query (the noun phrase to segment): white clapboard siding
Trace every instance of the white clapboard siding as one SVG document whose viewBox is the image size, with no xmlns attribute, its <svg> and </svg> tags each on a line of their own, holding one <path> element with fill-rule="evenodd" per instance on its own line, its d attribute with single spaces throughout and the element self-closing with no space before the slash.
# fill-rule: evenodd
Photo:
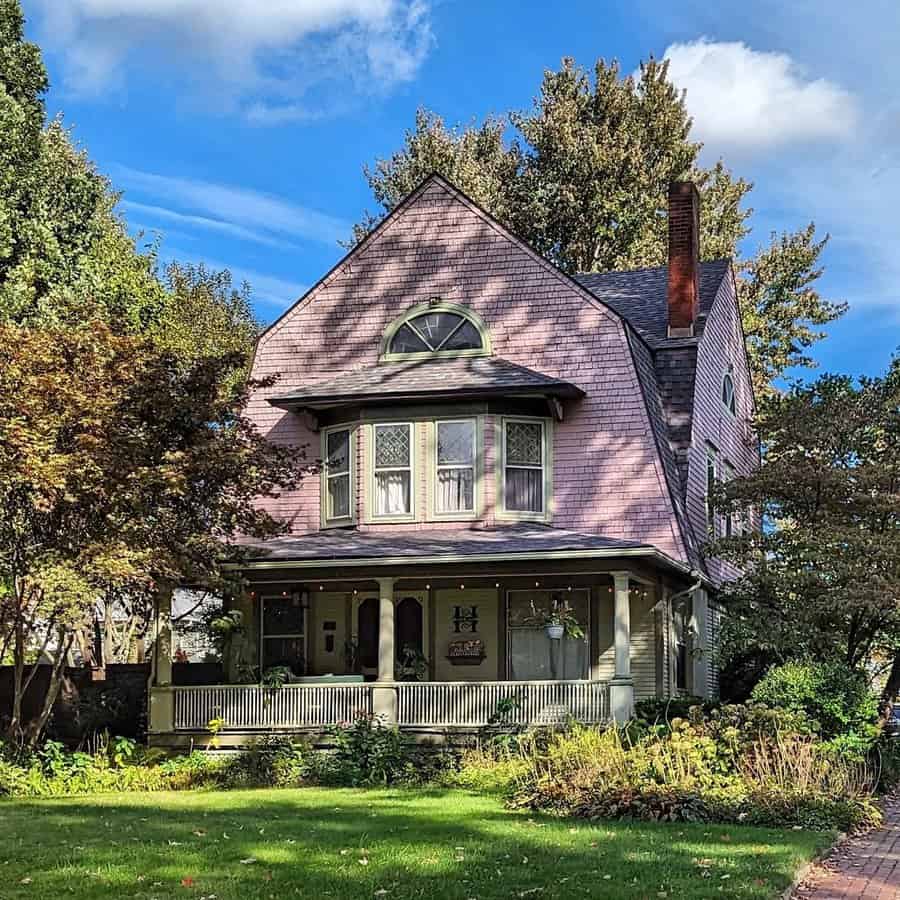
<svg viewBox="0 0 900 900">
<path fill-rule="evenodd" d="M 398 718 L 401 726 L 460 727 L 478 727 L 486 725 L 496 716 L 502 723 L 525 725 L 551 725 L 573 720 L 585 723 L 600 723 L 609 718 L 608 685 L 602 682 L 568 681 L 541 681 L 537 682 L 490 682 L 480 683 L 460 682 L 398 683 Z"/>
<path fill-rule="evenodd" d="M 222 730 L 284 729 L 326 726 L 348 721 L 372 712 L 371 686 L 363 684 L 337 685 L 286 685 L 280 688 L 268 688 L 257 685 L 241 685 L 206 687 L 174 687 L 176 730 L 206 730 L 212 720 L 223 720 Z"/>
</svg>

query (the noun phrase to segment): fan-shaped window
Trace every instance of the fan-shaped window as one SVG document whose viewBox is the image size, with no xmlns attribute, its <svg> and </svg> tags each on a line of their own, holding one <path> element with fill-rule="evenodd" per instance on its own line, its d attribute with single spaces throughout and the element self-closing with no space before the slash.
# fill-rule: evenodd
<svg viewBox="0 0 900 900">
<path fill-rule="evenodd" d="M 731 415 L 736 415 L 736 404 L 734 380 L 731 372 L 727 372 L 723 378 L 721 399 L 724 407 Z"/>
<path fill-rule="evenodd" d="M 463 307 L 437 302 L 430 302 L 413 308 L 393 323 L 386 333 L 383 357 L 390 358 L 444 354 L 461 355 L 484 355 L 490 353 L 489 340 L 485 326 L 475 314 Z"/>
</svg>

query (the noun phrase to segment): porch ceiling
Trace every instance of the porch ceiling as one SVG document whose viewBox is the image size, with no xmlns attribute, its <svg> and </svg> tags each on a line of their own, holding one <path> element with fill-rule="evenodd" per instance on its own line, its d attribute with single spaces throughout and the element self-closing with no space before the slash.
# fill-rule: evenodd
<svg viewBox="0 0 900 900">
<path fill-rule="evenodd" d="M 236 559 L 230 566 L 239 569 L 253 569 L 398 566 L 409 567 L 475 563 L 525 563 L 538 560 L 588 560 L 641 559 L 683 575 L 689 574 L 690 567 L 662 553 L 652 545 L 533 524 L 514 524 L 508 526 L 480 529 L 456 529 L 368 532 L 352 529 L 323 531 L 300 535 L 286 535 L 263 542 L 248 542 L 241 545 L 243 559 Z"/>
</svg>

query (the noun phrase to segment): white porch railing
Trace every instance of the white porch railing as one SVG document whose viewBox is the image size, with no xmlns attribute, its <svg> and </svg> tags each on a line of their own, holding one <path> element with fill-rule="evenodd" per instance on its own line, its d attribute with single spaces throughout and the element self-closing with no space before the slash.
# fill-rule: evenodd
<svg viewBox="0 0 900 900">
<path fill-rule="evenodd" d="M 603 682 L 567 681 L 537 681 L 533 682 L 468 682 L 398 683 L 398 718 L 401 726 L 478 727 L 488 724 L 493 716 L 502 711 L 501 721 L 508 724 L 527 725 L 557 725 L 572 719 L 586 724 L 605 722 L 609 717 L 609 687 Z"/>
<path fill-rule="evenodd" d="M 333 685 L 287 685 L 280 688 L 267 688 L 257 685 L 240 685 L 205 687 L 173 687 L 175 730 L 206 730 L 211 720 L 220 719 L 224 721 L 223 730 L 244 730 L 289 729 L 334 725 L 372 712 L 372 695 L 370 686 L 365 684 L 337 684 Z"/>
<path fill-rule="evenodd" d="M 609 685 L 604 682 L 570 681 L 541 681 L 537 682 L 403 682 L 395 684 L 399 725 L 409 727 L 482 727 L 500 712 L 502 723 L 520 725 L 556 725 L 572 720 L 590 724 L 609 720 Z M 280 688 L 267 688 L 257 685 L 240 685 L 205 687 L 173 687 L 175 731 L 205 731 L 212 720 L 223 720 L 222 730 L 285 730 L 325 727 L 372 713 L 372 684 L 335 684 L 331 685 L 286 685 Z"/>
</svg>

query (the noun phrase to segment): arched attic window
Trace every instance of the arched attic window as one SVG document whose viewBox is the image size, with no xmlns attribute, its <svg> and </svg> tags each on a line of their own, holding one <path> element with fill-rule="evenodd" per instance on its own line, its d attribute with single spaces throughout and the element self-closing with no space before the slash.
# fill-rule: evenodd
<svg viewBox="0 0 900 900">
<path fill-rule="evenodd" d="M 723 406 L 728 413 L 733 416 L 736 415 L 736 403 L 734 379 L 730 370 L 725 373 L 723 378 L 721 400 Z"/>
<path fill-rule="evenodd" d="M 420 304 L 408 310 L 391 324 L 384 335 L 382 359 L 391 360 L 418 358 L 489 355 L 491 351 L 489 334 L 485 323 L 472 311 L 464 307 L 435 299 L 426 303 Z"/>
</svg>

